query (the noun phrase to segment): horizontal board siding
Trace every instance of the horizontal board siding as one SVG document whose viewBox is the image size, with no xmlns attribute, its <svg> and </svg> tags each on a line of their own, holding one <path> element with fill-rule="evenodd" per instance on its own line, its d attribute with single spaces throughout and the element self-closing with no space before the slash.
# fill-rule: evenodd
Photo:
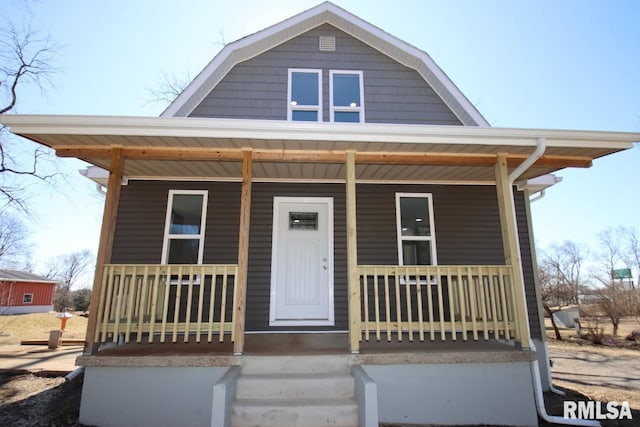
<svg viewBox="0 0 640 427">
<path fill-rule="evenodd" d="M 323 121 L 330 121 L 329 110 L 329 70 L 363 70 L 365 113 L 365 121 L 371 123 L 391 123 L 457 125 L 462 124 L 442 100 L 417 72 L 399 63 L 349 35 L 328 24 L 324 24 L 253 58 L 236 65 L 195 109 L 190 115 L 194 117 L 206 117 L 287 120 L 287 89 L 289 68 L 323 69 Z M 336 52 L 320 52 L 318 46 L 320 34 L 336 37 Z"/>
<path fill-rule="evenodd" d="M 42 306 L 53 305 L 53 298 L 56 284 L 46 284 L 34 282 L 15 282 L 8 280 L 0 282 L 0 293 L 4 299 L 0 302 L 0 306 L 6 307 L 9 306 Z M 32 303 L 23 303 L 24 294 L 33 294 Z"/>
<path fill-rule="evenodd" d="M 504 261 L 496 192 L 494 186 L 475 186 L 358 184 L 357 189 L 358 264 L 398 264 L 397 250 L 395 192 L 431 193 L 433 197 L 438 262 L 442 265 L 477 264 L 502 265 Z M 114 263 L 160 263 L 168 193 L 170 189 L 189 189 L 208 190 L 209 199 L 203 263 L 236 263 L 237 259 L 241 187 L 239 183 L 193 182 L 131 181 L 122 190 L 112 259 Z M 343 184 L 254 183 L 252 190 L 246 325 L 248 331 L 277 330 L 268 326 L 270 297 L 273 197 L 278 196 L 303 197 L 334 197 L 334 293 L 335 327 L 299 328 L 306 330 L 347 330 L 346 217 L 345 193 Z M 529 313 L 534 337 L 539 337 L 540 331 L 536 305 L 523 195 L 519 192 L 515 194 Z"/>
</svg>

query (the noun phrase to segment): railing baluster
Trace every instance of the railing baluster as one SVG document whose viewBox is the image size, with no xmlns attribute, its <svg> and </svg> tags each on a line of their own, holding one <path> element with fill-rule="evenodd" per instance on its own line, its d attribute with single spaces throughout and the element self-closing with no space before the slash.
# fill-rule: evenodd
<svg viewBox="0 0 640 427">
<path fill-rule="evenodd" d="M 219 335 L 219 342 L 223 342 L 224 338 L 225 321 L 226 311 L 227 287 L 228 278 L 226 268 L 226 266 L 223 273 L 222 293 L 221 300 L 220 326 Z"/>
<path fill-rule="evenodd" d="M 422 343 L 424 340 L 424 326 L 423 309 L 422 298 L 421 275 L 419 272 L 419 268 L 415 266 L 416 282 L 416 299 L 418 320 L 419 328 L 419 339 Z M 427 274 L 426 277 L 427 282 L 426 287 L 428 298 L 429 304 L 429 323 L 432 334 L 433 332 L 433 327 L 432 323 L 433 319 L 432 310 L 431 298 L 429 279 L 429 274 Z"/>
<path fill-rule="evenodd" d="M 456 280 L 459 300 L 460 306 L 460 314 L 462 326 L 462 334 L 463 341 L 467 341 L 467 337 L 468 333 L 466 319 L 466 292 L 464 291 L 464 287 L 461 270 L 461 266 L 457 268 Z"/>
<path fill-rule="evenodd" d="M 438 303 L 440 326 L 440 331 L 441 341 L 445 341 L 445 327 L 444 312 L 443 295 L 442 288 L 440 267 L 436 267 L 436 283 L 437 289 Z"/>
<path fill-rule="evenodd" d="M 407 312 L 407 322 L 408 338 L 410 342 L 413 342 L 413 331 L 412 324 L 413 324 L 412 313 L 411 285 L 410 283 L 411 279 L 410 274 L 410 270 L 407 266 L 403 270 L 405 281 L 406 304 Z"/>
<path fill-rule="evenodd" d="M 203 300 L 205 285 L 208 276 L 205 272 L 204 267 L 200 266 L 199 270 L 200 274 L 200 283 L 198 289 L 198 304 L 197 313 L 196 336 L 196 341 L 198 344 L 201 340 L 202 311 L 203 309 Z"/>
<path fill-rule="evenodd" d="M 489 336 L 487 320 L 487 310 L 485 294 L 485 275 L 482 268 L 478 266 L 478 272 L 479 300 L 481 312 L 483 329 L 483 336 L 484 340 L 488 340 Z"/>
<path fill-rule="evenodd" d="M 402 339 L 403 330 L 402 325 L 401 306 L 400 285 L 400 277 L 399 272 L 400 268 L 398 266 L 395 270 L 395 285 L 396 307 L 396 316 L 397 334 L 397 338 L 400 343 Z"/>
<path fill-rule="evenodd" d="M 211 287 L 209 301 L 210 305 L 209 306 L 209 316 L 208 327 L 207 342 L 211 343 L 213 339 L 212 337 L 213 333 L 214 317 L 214 312 L 215 298 L 217 278 L 217 269 L 214 269 L 212 276 Z M 226 268 L 225 271 L 226 274 Z"/>
<path fill-rule="evenodd" d="M 378 270 L 379 269 L 374 268 L 373 272 L 374 276 L 374 298 L 375 310 L 376 332 L 376 339 L 378 342 L 381 340 L 380 327 L 380 316 L 379 293 Z"/>
<path fill-rule="evenodd" d="M 369 303 L 368 296 L 368 274 L 364 273 L 364 274 L 358 276 L 358 280 L 362 280 L 363 307 L 364 314 L 365 328 L 365 341 L 369 341 L 370 336 L 369 327 L 369 308 L 368 301 Z"/>
<path fill-rule="evenodd" d="M 143 285 L 151 288 L 151 297 L 150 304 L 148 312 L 149 318 L 149 323 L 148 342 L 153 343 L 154 329 L 156 318 L 157 301 L 158 293 L 158 285 L 159 279 L 156 266 L 156 273 L 154 277 L 154 280 L 150 282 L 149 277 L 149 265 L 145 265 L 144 269 L 143 278 Z"/>
<path fill-rule="evenodd" d="M 456 287 L 452 278 L 451 272 L 451 268 L 449 266 L 447 269 L 447 279 L 448 295 L 450 315 L 450 325 L 451 333 L 450 331 L 452 341 L 457 341 L 456 322 L 456 316 L 457 312 L 456 307 L 457 296 Z"/>
<path fill-rule="evenodd" d="M 496 306 L 497 302 L 496 298 L 494 278 L 496 273 L 494 268 L 490 268 L 488 274 L 488 283 L 489 295 L 491 306 L 491 318 L 493 323 L 494 339 L 499 341 L 499 335 L 497 313 Z"/>
<path fill-rule="evenodd" d="M 126 280 L 126 271 L 123 267 L 115 292 L 116 301 L 115 305 L 114 314 L 115 318 L 114 325 L 113 337 L 112 341 L 117 344 L 118 338 L 120 322 L 121 318 L 121 312 L 122 292 L 124 288 Z"/>
<path fill-rule="evenodd" d="M 189 339 L 190 331 L 191 310 L 193 293 L 193 281 L 194 273 L 193 266 L 189 266 L 189 277 L 187 297 L 187 302 L 185 322 L 185 327 L 183 339 L 183 343 L 187 343 Z"/>
<path fill-rule="evenodd" d="M 471 317 L 472 329 L 473 340 L 476 341 L 478 340 L 477 313 L 477 309 L 475 287 L 475 282 L 473 274 L 473 271 L 471 267 L 467 267 L 467 280 L 469 296 L 470 313 Z"/>
<path fill-rule="evenodd" d="M 169 299 L 171 284 L 171 268 L 168 264 L 165 279 L 165 288 L 163 306 L 162 324 L 161 335 L 161 343 L 164 343 L 166 339 L 166 330 L 168 313 Z"/>
<path fill-rule="evenodd" d="M 178 271 L 176 289 L 176 295 L 174 311 L 173 327 L 172 340 L 173 344 L 177 342 L 177 337 L 180 311 L 181 299 L 182 282 L 183 272 L 183 265 L 178 265 Z"/>
<path fill-rule="evenodd" d="M 391 327 L 390 310 L 390 300 L 389 277 L 389 273 L 387 269 L 383 269 L 384 275 L 384 280 L 385 302 L 385 313 L 387 337 L 387 341 L 390 342 L 392 335 Z"/>
<path fill-rule="evenodd" d="M 135 299 L 134 298 L 137 289 L 136 282 L 136 268 L 137 267 L 133 266 L 133 270 L 131 278 L 129 282 L 130 283 L 129 287 L 128 300 L 126 308 L 126 319 L 125 338 L 124 342 L 128 343 L 130 339 L 131 326 L 133 314 L 134 304 Z"/>
<path fill-rule="evenodd" d="M 500 295 L 501 305 L 501 310 L 502 318 L 504 325 L 504 333 L 505 339 L 509 340 L 511 338 L 510 335 L 509 321 L 507 309 L 507 300 L 506 296 L 504 278 L 501 271 L 498 275 L 498 283 Z"/>
</svg>

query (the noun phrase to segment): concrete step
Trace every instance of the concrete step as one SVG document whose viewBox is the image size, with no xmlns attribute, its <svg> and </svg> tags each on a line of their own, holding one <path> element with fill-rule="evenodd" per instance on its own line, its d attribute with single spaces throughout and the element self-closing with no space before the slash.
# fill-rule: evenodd
<svg viewBox="0 0 640 427">
<path fill-rule="evenodd" d="M 358 409 L 355 399 L 294 399 L 286 401 L 267 399 L 237 399 L 233 405 L 232 410 L 231 427 L 261 426 L 266 427 L 276 426 L 281 427 L 318 427 L 322 426 L 345 427 L 354 427 L 358 425 Z"/>
<path fill-rule="evenodd" d="M 243 374 L 238 378 L 236 392 L 236 399 L 294 399 L 317 398 L 354 398 L 354 378 L 349 374 L 317 373 L 315 374 Z"/>
<path fill-rule="evenodd" d="M 242 374 L 311 374 L 334 373 L 350 373 L 349 357 L 345 355 L 304 355 L 302 356 L 243 356 L 242 369 Z"/>
</svg>

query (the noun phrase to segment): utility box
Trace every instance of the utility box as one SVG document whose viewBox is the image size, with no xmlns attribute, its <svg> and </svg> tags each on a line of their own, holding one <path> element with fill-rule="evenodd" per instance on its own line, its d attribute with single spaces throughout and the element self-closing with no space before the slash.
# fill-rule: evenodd
<svg viewBox="0 0 640 427">
<path fill-rule="evenodd" d="M 61 344 L 62 336 L 62 330 L 51 330 L 50 333 L 48 345 L 48 348 L 53 350 L 59 348 Z"/>
</svg>

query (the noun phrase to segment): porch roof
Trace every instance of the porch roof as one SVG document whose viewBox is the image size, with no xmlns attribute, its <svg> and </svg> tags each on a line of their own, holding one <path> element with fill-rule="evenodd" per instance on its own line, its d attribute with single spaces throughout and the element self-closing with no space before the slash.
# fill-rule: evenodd
<svg viewBox="0 0 640 427">
<path fill-rule="evenodd" d="M 124 173 L 129 178 L 217 179 L 240 180 L 242 173 L 242 149 L 254 149 L 254 179 L 331 180 L 345 180 L 344 157 L 347 150 L 356 150 L 356 177 L 360 181 L 476 182 L 491 183 L 495 180 L 493 167 L 497 153 L 506 153 L 511 170 L 516 167 L 535 150 L 538 138 L 545 138 L 547 147 L 543 157 L 519 178 L 526 179 L 550 173 L 566 167 L 589 167 L 593 159 L 632 147 L 634 142 L 640 141 L 640 133 L 427 125 L 319 123 L 258 120 L 201 118 L 35 115 L 3 115 L 0 121 L 14 133 L 51 148 L 61 157 L 76 157 L 108 170 L 112 147 L 120 147 L 126 162 Z"/>
</svg>

